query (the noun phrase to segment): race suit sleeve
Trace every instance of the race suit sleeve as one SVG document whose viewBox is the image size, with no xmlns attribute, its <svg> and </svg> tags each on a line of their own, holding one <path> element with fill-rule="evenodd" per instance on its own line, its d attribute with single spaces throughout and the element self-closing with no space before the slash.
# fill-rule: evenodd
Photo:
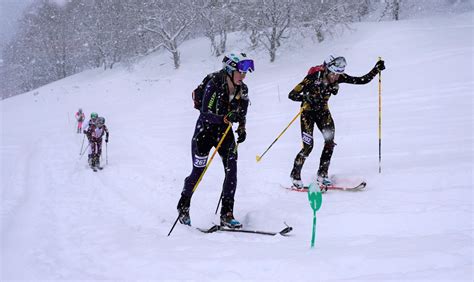
<svg viewBox="0 0 474 282">
<path fill-rule="evenodd" d="M 304 97 L 304 92 L 307 88 L 307 84 L 308 86 L 311 82 L 311 80 L 308 74 L 300 83 L 296 85 L 292 91 L 290 92 L 288 97 L 290 100 L 297 101 L 303 101 Z"/>
<path fill-rule="evenodd" d="M 378 70 L 375 68 L 373 68 L 370 72 L 363 76 L 359 77 L 350 76 L 350 75 L 344 73 L 339 76 L 338 83 L 358 84 L 366 84 L 370 82 L 378 73 Z"/>
</svg>

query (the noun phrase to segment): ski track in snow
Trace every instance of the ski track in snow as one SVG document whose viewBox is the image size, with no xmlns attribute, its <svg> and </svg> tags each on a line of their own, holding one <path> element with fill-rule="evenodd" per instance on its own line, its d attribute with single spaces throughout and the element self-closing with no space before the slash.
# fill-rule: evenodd
<svg viewBox="0 0 474 282">
<path fill-rule="evenodd" d="M 132 71 L 119 67 L 111 71 L 91 70 L 0 102 L 2 118 L 1 163 L 2 188 L 1 229 L 2 242 L 1 279 L 59 280 L 78 279 L 235 280 L 327 281 L 332 280 L 473 280 L 473 138 L 472 134 L 473 42 L 468 40 L 473 34 L 472 13 L 442 19 L 358 24 L 356 31 L 315 46 L 309 42 L 296 53 L 289 49 L 282 49 L 275 64 L 269 65 L 266 53 L 256 53 L 256 71 L 247 77 L 251 100 L 247 123 L 248 139 L 239 147 L 238 178 L 235 214 L 247 228 L 272 231 L 282 230 L 285 221 L 295 229 L 288 237 L 225 233 L 206 234 L 178 224 L 170 237 L 166 236 L 177 215 L 176 208 L 184 180 L 191 169 L 190 143 L 198 112 L 192 109 L 190 94 L 205 74 L 220 67 L 220 63 L 208 54 L 205 39 L 192 40 L 182 45 L 183 68 L 175 72 L 166 54 L 152 55 L 135 66 Z M 297 113 L 299 104 L 288 100 L 288 92 L 301 80 L 309 67 L 318 64 L 329 52 L 347 56 L 349 74 L 363 75 L 371 68 L 381 53 L 388 68 L 382 74 L 382 174 L 378 174 L 378 145 L 377 78 L 365 86 L 341 85 L 340 93 L 330 99 L 330 106 L 336 125 L 336 147 L 329 172 L 346 181 L 367 180 L 368 187 L 362 192 L 328 191 L 318 214 L 316 249 L 310 250 L 312 213 L 305 193 L 293 193 L 279 186 L 288 183 L 292 163 L 301 146 L 299 120 L 292 125 L 259 163 L 254 162 Z M 79 107 L 105 115 L 111 133 L 110 142 L 103 147 L 102 171 L 94 172 L 87 166 L 87 154 L 78 156 L 83 135 L 74 133 L 73 113 Z M 192 225 L 207 228 L 220 219 L 214 214 L 224 177 L 221 159 L 216 156 L 193 197 L 191 211 Z M 322 135 L 315 129 L 313 152 L 307 160 L 302 175 L 305 183 L 314 178 L 322 146 Z M 205 61 L 195 61 L 196 51 L 201 52 Z M 456 71 L 462 62 L 462 71 Z"/>
</svg>

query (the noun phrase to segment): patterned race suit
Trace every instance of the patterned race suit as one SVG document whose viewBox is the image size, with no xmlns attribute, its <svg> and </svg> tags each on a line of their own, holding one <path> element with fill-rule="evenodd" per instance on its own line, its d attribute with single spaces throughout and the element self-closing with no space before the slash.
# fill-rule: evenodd
<svg viewBox="0 0 474 282">
<path fill-rule="evenodd" d="M 105 132 L 106 138 L 106 142 L 108 142 L 109 132 L 105 124 L 101 127 L 94 124 L 89 124 L 87 129 L 86 134 L 90 143 L 89 155 L 90 159 L 90 166 L 100 166 L 100 158 L 102 151 L 102 138 Z"/>
<path fill-rule="evenodd" d="M 313 132 L 315 123 L 322 134 L 324 139 L 324 147 L 321 154 L 318 175 L 327 177 L 331 158 L 334 150 L 335 125 L 328 106 L 328 101 L 331 95 L 337 95 L 340 83 L 357 84 L 365 84 L 369 82 L 378 74 L 378 70 L 374 67 L 369 73 L 361 77 L 354 77 L 344 73 L 339 75 L 338 79 L 333 83 L 329 83 L 326 76 L 329 72 L 322 66 L 317 66 L 310 69 L 307 76 L 289 93 L 289 99 L 296 101 L 300 101 L 305 108 L 301 115 L 301 130 L 303 147 L 297 155 L 295 159 L 291 175 L 292 179 L 301 179 L 301 172 L 304 162 L 311 152 L 313 148 Z"/>
<path fill-rule="evenodd" d="M 185 179 L 180 201 L 177 208 L 189 207 L 194 187 L 205 168 L 211 148 L 216 147 L 228 126 L 224 121 L 224 117 L 232 111 L 237 112 L 242 118 L 239 123 L 239 128 L 245 128 L 247 110 L 249 102 L 248 95 L 248 87 L 242 82 L 241 86 L 236 85 L 234 93 L 230 93 L 228 82 L 230 78 L 224 70 L 213 73 L 211 78 L 205 87 L 200 115 L 197 121 L 191 144 L 191 149 L 193 164 L 193 168 L 190 175 Z M 222 205 L 221 214 L 226 214 L 233 211 L 234 197 L 237 184 L 237 154 L 235 138 L 233 132 L 229 131 L 220 147 L 218 151 L 223 163 L 225 173 L 225 177 L 222 190 Z"/>
</svg>

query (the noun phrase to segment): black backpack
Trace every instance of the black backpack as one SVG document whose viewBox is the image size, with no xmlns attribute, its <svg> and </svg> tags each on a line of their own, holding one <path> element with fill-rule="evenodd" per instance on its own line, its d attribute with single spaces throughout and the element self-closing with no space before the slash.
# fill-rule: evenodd
<svg viewBox="0 0 474 282">
<path fill-rule="evenodd" d="M 202 102 L 205 91 L 205 89 L 209 81 L 217 75 L 220 75 L 222 71 L 218 71 L 207 75 L 203 80 L 201 84 L 192 92 L 192 97 L 194 104 L 194 108 L 200 110 L 201 110 L 202 106 Z"/>
</svg>

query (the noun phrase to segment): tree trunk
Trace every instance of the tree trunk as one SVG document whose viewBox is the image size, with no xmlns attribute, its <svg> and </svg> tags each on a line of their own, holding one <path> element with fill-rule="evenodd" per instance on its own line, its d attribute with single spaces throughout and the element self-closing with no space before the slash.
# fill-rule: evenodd
<svg viewBox="0 0 474 282">
<path fill-rule="evenodd" d="M 175 69 L 178 69 L 180 65 L 180 55 L 176 47 L 175 51 L 172 52 L 173 56 L 173 58 Z"/>
<path fill-rule="evenodd" d="M 400 0 L 394 0 L 393 5 L 393 18 L 397 21 L 399 20 L 400 6 Z"/>
</svg>

